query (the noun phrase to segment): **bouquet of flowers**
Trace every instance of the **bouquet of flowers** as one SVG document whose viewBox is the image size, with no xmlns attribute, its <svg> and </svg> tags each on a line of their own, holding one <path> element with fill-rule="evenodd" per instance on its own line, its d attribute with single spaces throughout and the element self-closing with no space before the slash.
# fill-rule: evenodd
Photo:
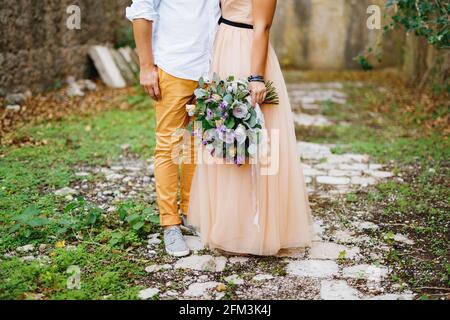
<svg viewBox="0 0 450 320">
<path fill-rule="evenodd" d="M 235 79 L 232 75 L 225 80 L 221 80 L 218 75 L 214 75 L 212 82 L 207 84 L 201 78 L 199 82 L 199 88 L 195 91 L 196 105 L 187 105 L 187 113 L 194 119 L 188 124 L 188 129 L 194 136 L 200 140 L 212 156 L 223 158 L 238 165 L 243 165 L 248 157 L 252 157 L 256 155 L 261 138 L 261 132 L 264 127 L 264 117 L 259 107 L 252 107 L 248 79 Z M 267 94 L 264 104 L 270 104 L 275 105 L 279 104 L 278 96 L 272 82 L 266 82 Z"/>
</svg>

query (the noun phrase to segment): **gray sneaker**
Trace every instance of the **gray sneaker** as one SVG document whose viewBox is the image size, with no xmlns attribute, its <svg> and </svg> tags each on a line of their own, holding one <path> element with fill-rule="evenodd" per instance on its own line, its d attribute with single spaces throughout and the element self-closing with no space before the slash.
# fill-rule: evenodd
<svg viewBox="0 0 450 320">
<path fill-rule="evenodd" d="M 181 230 L 179 226 L 172 226 L 164 229 L 164 239 L 166 252 L 170 255 L 176 257 L 182 257 L 186 256 L 190 254 L 190 250 L 185 241 L 182 234 Z"/>
</svg>

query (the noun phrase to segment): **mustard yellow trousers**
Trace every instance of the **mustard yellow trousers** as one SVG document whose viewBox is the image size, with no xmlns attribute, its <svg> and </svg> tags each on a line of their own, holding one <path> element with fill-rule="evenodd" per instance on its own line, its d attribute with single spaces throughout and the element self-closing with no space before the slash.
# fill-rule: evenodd
<svg viewBox="0 0 450 320">
<path fill-rule="evenodd" d="M 160 69 L 159 70 L 159 79 L 161 94 L 161 98 L 156 104 L 156 138 L 155 161 L 155 170 L 157 201 L 160 213 L 160 218 L 161 226 L 166 226 L 177 225 L 181 223 L 178 207 L 178 192 L 180 196 L 180 210 L 182 214 L 187 215 L 189 204 L 189 197 L 192 179 L 195 171 L 193 140 L 187 132 L 179 131 L 184 128 L 190 120 L 186 111 L 186 105 L 194 98 L 194 91 L 199 84 L 195 81 L 182 79 L 172 76 Z M 186 140 L 191 147 L 186 148 Z"/>
</svg>

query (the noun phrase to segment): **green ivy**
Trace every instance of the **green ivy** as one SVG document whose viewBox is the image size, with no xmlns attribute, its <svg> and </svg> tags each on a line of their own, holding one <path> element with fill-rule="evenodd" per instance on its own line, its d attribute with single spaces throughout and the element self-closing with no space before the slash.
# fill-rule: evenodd
<svg viewBox="0 0 450 320">
<path fill-rule="evenodd" d="M 403 26 L 407 32 L 413 32 L 418 36 L 425 37 L 431 45 L 433 45 L 440 49 L 445 48 L 449 48 L 450 36 L 449 20 L 450 8 L 450 2 L 441 0 L 388 0 L 386 5 L 388 9 L 395 9 L 392 17 L 392 21 L 390 25 L 385 27 L 386 29 L 393 28 L 397 26 Z"/>
</svg>

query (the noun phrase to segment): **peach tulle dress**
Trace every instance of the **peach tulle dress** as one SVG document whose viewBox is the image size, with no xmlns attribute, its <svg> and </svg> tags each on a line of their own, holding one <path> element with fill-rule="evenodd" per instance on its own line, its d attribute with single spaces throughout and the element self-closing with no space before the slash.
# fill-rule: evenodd
<svg viewBox="0 0 450 320">
<path fill-rule="evenodd" d="M 269 130 L 275 129 L 279 134 L 278 171 L 270 174 L 261 174 L 258 170 L 257 179 L 250 163 L 240 167 L 233 164 L 214 164 L 208 163 L 198 164 L 192 184 L 188 219 L 190 224 L 196 228 L 204 243 L 210 248 L 220 249 L 232 253 L 247 254 L 268 256 L 275 255 L 282 249 L 308 247 L 312 239 L 310 210 L 305 182 L 297 149 L 293 118 L 285 83 L 277 57 L 272 47 L 270 47 L 265 77 L 274 83 L 281 104 L 262 106 L 266 126 L 270 139 L 274 139 Z M 253 30 L 234 27 L 222 23 L 218 30 L 214 48 L 212 71 L 218 73 L 223 80 L 231 75 L 241 78 L 247 78 L 251 72 L 251 55 Z M 222 15 L 225 19 L 235 22 L 252 24 L 252 0 L 222 0 Z M 255 205 L 258 211 L 255 217 Z"/>
</svg>

